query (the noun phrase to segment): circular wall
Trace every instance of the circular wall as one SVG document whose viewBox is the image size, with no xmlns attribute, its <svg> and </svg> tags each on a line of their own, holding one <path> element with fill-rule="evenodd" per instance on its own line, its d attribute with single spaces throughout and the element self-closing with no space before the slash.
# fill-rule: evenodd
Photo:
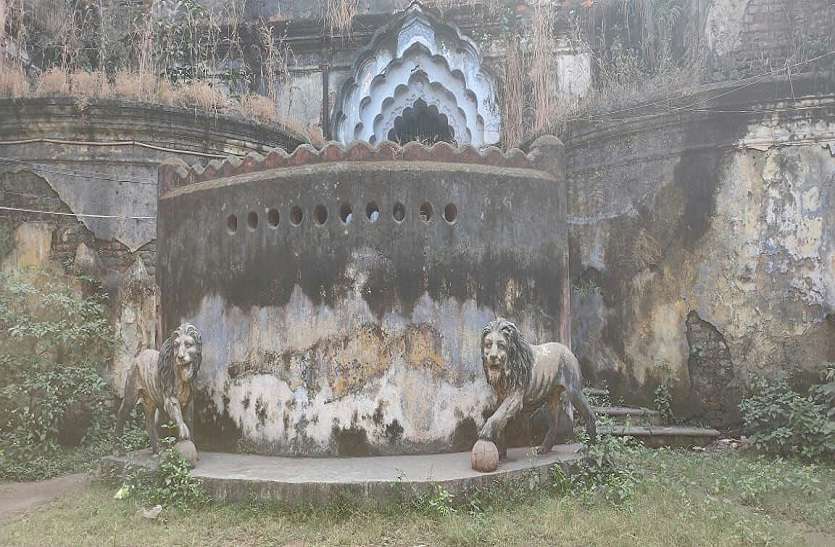
<svg viewBox="0 0 835 547">
<path fill-rule="evenodd" d="M 182 321 L 193 321 L 204 334 L 204 358 L 198 381 L 198 443 L 204 446 L 273 454 L 336 455 L 419 453 L 469 449 L 494 397 L 483 377 L 479 352 L 480 328 L 498 314 L 513 318 L 534 341 L 558 340 L 561 325 L 566 239 L 563 182 L 534 166 L 518 151 L 505 157 L 495 149 L 483 157 L 472 149 L 455 150 L 444 144 L 429 149 L 422 146 L 341 149 L 331 145 L 319 153 L 305 146 L 289 158 L 279 152 L 238 165 L 217 165 L 189 170 L 173 165 L 161 172 L 163 193 L 159 206 L 159 275 L 166 332 Z"/>
</svg>

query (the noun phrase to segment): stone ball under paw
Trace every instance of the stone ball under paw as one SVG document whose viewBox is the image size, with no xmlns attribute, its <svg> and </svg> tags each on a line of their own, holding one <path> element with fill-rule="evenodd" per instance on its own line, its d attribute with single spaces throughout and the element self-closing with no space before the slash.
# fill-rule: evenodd
<svg viewBox="0 0 835 547">
<path fill-rule="evenodd" d="M 174 449 L 193 467 L 197 464 L 199 457 L 195 444 L 190 440 L 180 440 L 174 445 Z"/>
<path fill-rule="evenodd" d="M 492 472 L 497 469 L 499 461 L 499 453 L 497 447 L 493 442 L 485 440 L 478 440 L 473 447 L 471 454 L 471 468 L 480 472 Z"/>
</svg>

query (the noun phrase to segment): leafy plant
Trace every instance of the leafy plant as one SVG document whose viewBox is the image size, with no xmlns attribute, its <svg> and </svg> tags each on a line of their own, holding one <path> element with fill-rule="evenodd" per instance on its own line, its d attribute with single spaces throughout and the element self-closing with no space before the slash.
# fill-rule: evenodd
<svg viewBox="0 0 835 547">
<path fill-rule="evenodd" d="M 103 450 L 111 442 L 112 418 L 109 390 L 99 373 L 111 360 L 114 335 L 103 296 L 96 292 L 85 294 L 85 281 L 52 271 L 34 271 L 24 273 L 0 274 L 0 476 L 4 478 L 39 478 L 37 471 L 49 476 L 65 468 L 60 453 L 68 447 L 80 447 L 81 451 L 97 446 Z M 54 464 L 44 461 L 54 459 Z"/>
<path fill-rule="evenodd" d="M 829 407 L 827 414 L 830 419 L 835 419 L 835 363 L 825 363 L 824 370 L 821 375 L 823 383 L 814 387 L 812 391 L 813 396 L 821 403 Z"/>
<path fill-rule="evenodd" d="M 173 446 L 175 437 L 168 437 L 162 440 L 163 445 L 168 446 L 161 453 L 159 466 L 152 473 L 145 470 L 134 470 L 128 477 L 119 492 L 119 498 L 133 496 L 141 503 L 147 505 L 161 505 L 182 510 L 198 506 L 208 502 L 209 498 L 202 486 L 202 481 L 192 476 L 190 465 Z"/>
<path fill-rule="evenodd" d="M 665 422 L 669 422 L 673 419 L 672 404 L 672 397 L 669 385 L 665 383 L 658 385 L 654 391 L 654 396 L 653 403 L 655 408 L 661 415 Z"/>
<path fill-rule="evenodd" d="M 599 499 L 614 506 L 621 507 L 628 505 L 635 493 L 639 482 L 637 473 L 631 461 L 637 448 L 635 441 L 628 437 L 607 435 L 602 437 L 595 443 L 585 443 L 588 448 L 585 456 L 574 473 L 568 475 L 559 467 L 555 467 L 553 482 L 555 489 L 559 492 L 576 494 L 584 504 L 591 505 Z"/>
<path fill-rule="evenodd" d="M 755 448 L 764 452 L 785 456 L 797 456 L 810 460 L 821 459 L 835 453 L 835 421 L 831 420 L 830 409 L 820 400 L 816 393 L 829 393 L 828 384 L 814 389 L 810 395 L 804 396 L 793 390 L 785 378 L 770 379 L 759 377 L 753 380 L 751 396 L 740 403 L 740 408 L 746 429 Z"/>
<path fill-rule="evenodd" d="M 457 511 L 454 505 L 454 496 L 448 491 L 440 485 L 436 484 L 433 487 L 431 492 L 417 497 L 414 502 L 414 508 L 419 512 L 432 516 L 436 516 L 443 517 L 451 515 Z"/>
</svg>

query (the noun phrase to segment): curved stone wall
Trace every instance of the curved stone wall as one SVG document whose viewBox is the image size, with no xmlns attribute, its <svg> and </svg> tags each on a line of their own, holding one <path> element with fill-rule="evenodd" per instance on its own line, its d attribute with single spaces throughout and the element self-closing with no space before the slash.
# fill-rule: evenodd
<svg viewBox="0 0 835 547">
<path fill-rule="evenodd" d="M 199 375 L 198 430 L 200 444 L 273 454 L 338 455 L 414 453 L 469 449 L 493 397 L 481 370 L 479 347 L 481 326 L 499 314 L 514 318 L 533 341 L 558 340 L 564 312 L 566 238 L 564 186 L 560 178 L 540 169 L 556 172 L 561 145 L 550 146 L 537 147 L 528 158 L 518 150 L 506 155 L 493 148 L 483 155 L 471 148 L 454 149 L 443 143 L 429 149 L 419 144 L 341 147 L 332 144 L 319 152 L 304 146 L 290 156 L 279 153 L 190 169 L 173 163 L 161 168 L 159 276 L 165 330 L 190 320 L 204 332 L 204 361 Z"/>
</svg>

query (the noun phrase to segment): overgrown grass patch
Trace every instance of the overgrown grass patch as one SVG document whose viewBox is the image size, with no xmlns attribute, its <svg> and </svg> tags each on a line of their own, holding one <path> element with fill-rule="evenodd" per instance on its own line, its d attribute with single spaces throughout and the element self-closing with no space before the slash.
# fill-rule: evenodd
<svg viewBox="0 0 835 547">
<path fill-rule="evenodd" d="M 296 509 L 268 503 L 210 504 L 188 510 L 165 508 L 157 520 L 151 521 L 135 515 L 141 504 L 133 499 L 119 501 L 112 499 L 117 486 L 97 482 L 81 495 L 65 498 L 25 519 L 14 521 L 0 528 L 0 542 L 12 545 L 133 545 L 138 543 L 160 545 L 283 545 L 294 542 L 312 545 L 463 545 L 486 544 L 519 545 L 730 545 L 753 544 L 804 545 L 812 540 L 835 543 L 831 522 L 835 519 L 835 468 L 731 452 L 706 453 L 638 448 L 628 455 L 639 481 L 629 504 L 616 506 L 601 499 L 591 503 L 573 494 L 561 495 L 554 489 L 517 496 L 500 492 L 476 510 L 469 504 L 448 505 L 455 510 L 429 511 L 412 503 L 394 504 L 382 510 L 369 510 L 344 502 L 333 507 Z M 444 505 L 444 496 L 434 496 L 436 502 Z"/>
</svg>

